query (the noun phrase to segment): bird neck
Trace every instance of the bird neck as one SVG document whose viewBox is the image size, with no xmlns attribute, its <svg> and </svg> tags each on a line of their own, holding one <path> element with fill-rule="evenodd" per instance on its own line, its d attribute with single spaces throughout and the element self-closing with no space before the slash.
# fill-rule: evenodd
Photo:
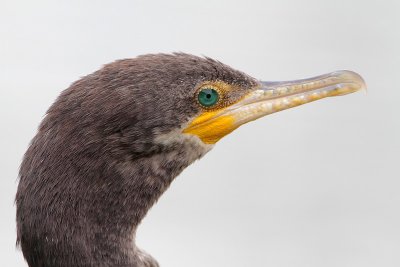
<svg viewBox="0 0 400 267">
<path fill-rule="evenodd" d="M 145 266 L 158 266 L 155 260 L 145 252 L 136 247 L 135 238 L 137 228 L 148 211 L 164 192 L 179 173 L 195 160 L 203 156 L 211 148 L 199 147 L 195 145 L 191 148 L 177 146 L 170 150 L 164 150 L 149 156 L 139 157 L 122 162 L 117 162 L 107 168 L 103 176 L 102 183 L 91 190 L 90 203 L 87 212 L 90 217 L 86 232 L 96 231 L 88 246 L 96 249 L 99 254 L 95 258 L 99 259 L 108 258 L 127 259 L 124 261 L 139 263 Z M 118 266 L 122 263 L 117 261 Z M 110 253 L 115 253 L 111 257 Z"/>
<path fill-rule="evenodd" d="M 85 215 L 80 217 L 87 221 L 80 234 L 74 237 L 81 241 L 81 235 L 87 235 L 86 246 L 91 248 L 92 257 L 91 261 L 101 259 L 101 262 L 105 259 L 112 260 L 108 266 L 158 266 L 154 259 L 136 246 L 135 239 L 137 228 L 148 211 L 168 187 L 174 179 L 189 163 L 183 157 L 179 157 L 176 151 L 169 151 L 147 157 L 141 157 L 129 162 L 120 162 L 108 167 L 103 176 L 101 182 L 86 193 L 89 200 L 88 206 L 84 208 Z"/>
<path fill-rule="evenodd" d="M 22 180 L 26 174 L 30 178 L 25 184 L 20 183 L 17 201 L 19 206 L 17 210 L 18 224 L 18 239 L 25 257 L 30 267 L 43 266 L 158 266 L 153 258 L 136 247 L 135 236 L 137 228 L 148 211 L 179 173 L 192 162 L 205 154 L 210 148 L 195 145 L 191 147 L 177 145 L 169 149 L 165 149 L 146 155 L 126 156 L 107 154 L 100 155 L 76 146 L 66 146 L 62 153 L 57 153 L 57 146 L 47 147 L 49 156 L 39 160 L 30 160 L 29 155 L 40 154 L 37 147 L 44 147 L 38 138 L 27 153 L 28 155 L 21 166 Z M 55 166 L 49 172 L 48 166 Z M 77 153 L 83 156 L 76 158 Z M 60 160 L 67 164 L 59 164 Z"/>
</svg>

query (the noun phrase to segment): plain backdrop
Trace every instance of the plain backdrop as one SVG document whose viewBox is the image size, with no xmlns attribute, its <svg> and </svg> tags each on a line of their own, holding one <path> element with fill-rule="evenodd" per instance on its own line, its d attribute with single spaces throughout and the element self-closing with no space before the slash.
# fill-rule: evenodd
<svg viewBox="0 0 400 267">
<path fill-rule="evenodd" d="M 155 1 L 2 1 L 0 5 L 0 123 L 1 127 L 0 242 L 0 266 L 26 266 L 21 253 L 15 246 L 15 211 L 14 200 L 17 184 L 17 171 L 23 155 L 45 112 L 60 92 L 80 77 L 96 70 L 106 63 L 147 53 L 180 51 L 212 57 L 262 80 L 283 80 L 305 78 L 340 69 L 354 70 L 364 77 L 368 86 L 368 91 L 335 98 L 326 99 L 268 116 L 244 126 L 220 141 L 210 153 L 184 171 L 150 211 L 138 231 L 137 244 L 158 259 L 162 267 L 197 266 L 273 266 L 292 267 L 400 266 L 400 173 L 399 169 L 400 139 L 400 51 L 400 0 L 352 0 L 190 1 L 185 0 Z"/>
</svg>

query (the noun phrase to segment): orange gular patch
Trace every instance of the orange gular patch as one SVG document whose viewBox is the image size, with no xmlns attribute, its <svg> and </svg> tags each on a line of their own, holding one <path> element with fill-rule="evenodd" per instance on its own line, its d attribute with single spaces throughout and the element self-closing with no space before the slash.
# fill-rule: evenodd
<svg viewBox="0 0 400 267">
<path fill-rule="evenodd" d="M 222 109 L 217 111 L 208 111 L 204 112 L 197 117 L 190 123 L 188 127 L 183 130 L 183 133 L 195 135 L 199 137 L 205 144 L 214 144 L 226 135 L 230 133 L 238 127 L 234 124 L 235 120 L 233 116 L 227 115 L 222 115 L 218 116 L 218 114 L 222 112 Z"/>
<path fill-rule="evenodd" d="M 232 101 L 231 97 L 233 92 L 238 91 L 241 89 L 235 85 L 230 84 L 220 81 L 207 81 L 200 85 L 195 95 L 196 99 L 195 99 L 202 108 L 203 112 L 192 120 L 188 126 L 183 131 L 183 133 L 188 134 L 196 135 L 206 144 L 214 144 L 222 138 L 237 128 L 234 117 L 228 114 L 224 114 L 224 110 L 229 106 L 239 101 L 242 97 L 236 98 Z M 203 106 L 199 100 L 199 92 L 204 89 L 212 89 L 219 93 L 219 100 L 214 106 Z"/>
</svg>

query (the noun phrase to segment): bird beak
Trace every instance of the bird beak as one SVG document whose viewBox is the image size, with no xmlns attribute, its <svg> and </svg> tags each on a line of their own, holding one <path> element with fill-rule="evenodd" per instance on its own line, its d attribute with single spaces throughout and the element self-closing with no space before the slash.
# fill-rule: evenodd
<svg viewBox="0 0 400 267">
<path fill-rule="evenodd" d="M 193 121 L 185 131 L 189 133 L 196 134 L 204 143 L 213 144 L 224 136 L 240 126 L 246 123 L 267 115 L 317 100 L 327 97 L 344 95 L 358 91 L 366 88 L 365 83 L 361 76 L 354 72 L 348 71 L 338 71 L 308 79 L 279 82 L 260 82 L 259 86 L 245 96 L 237 102 L 213 114 L 205 114 L 206 118 L 201 116 Z"/>
<path fill-rule="evenodd" d="M 235 117 L 235 125 L 238 126 L 266 115 L 284 110 L 327 97 L 335 96 L 339 96 L 355 92 L 366 88 L 365 83 L 361 76 L 354 72 L 348 71 L 337 71 L 331 73 L 319 76 L 313 78 L 297 80 L 281 82 L 261 82 L 261 87 L 250 93 L 243 99 L 230 107 L 225 114 Z"/>
</svg>

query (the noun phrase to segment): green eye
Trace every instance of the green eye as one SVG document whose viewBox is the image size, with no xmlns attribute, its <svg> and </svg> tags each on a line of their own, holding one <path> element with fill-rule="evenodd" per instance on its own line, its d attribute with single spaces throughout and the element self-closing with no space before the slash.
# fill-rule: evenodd
<svg viewBox="0 0 400 267">
<path fill-rule="evenodd" d="M 214 105 L 218 102 L 219 98 L 219 94 L 218 93 L 215 89 L 209 88 L 205 88 L 201 90 L 198 95 L 198 100 L 201 105 L 205 107 L 210 107 Z"/>
</svg>

